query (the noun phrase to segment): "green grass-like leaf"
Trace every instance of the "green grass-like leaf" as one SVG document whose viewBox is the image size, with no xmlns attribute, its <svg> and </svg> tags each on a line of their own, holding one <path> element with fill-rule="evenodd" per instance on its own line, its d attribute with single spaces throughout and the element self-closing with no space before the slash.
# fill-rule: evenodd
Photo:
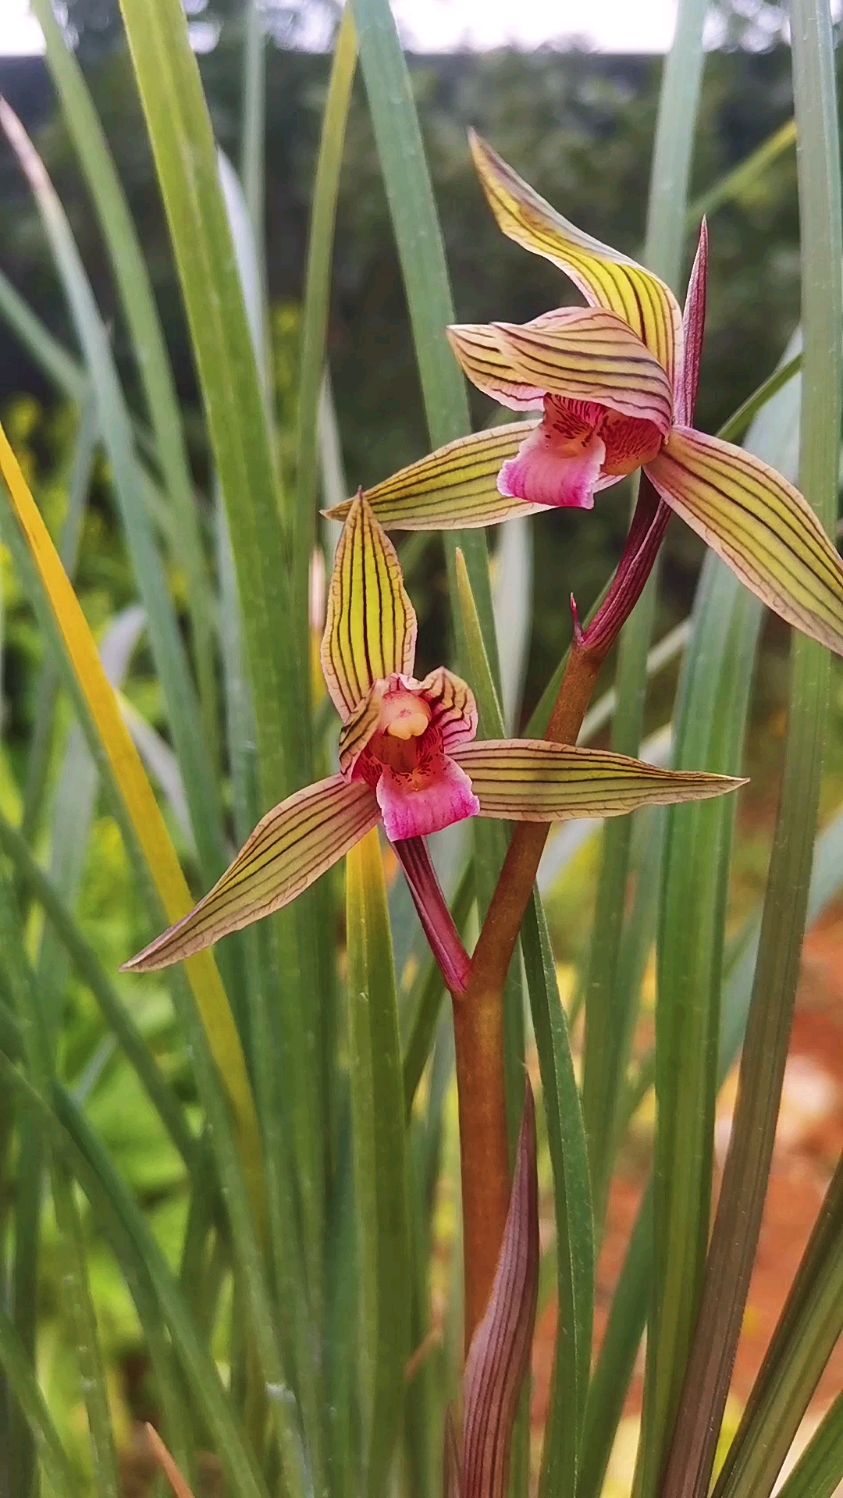
<svg viewBox="0 0 843 1498">
<path fill-rule="evenodd" d="M 360 1311 L 359 1334 L 360 1401 L 363 1413 L 363 1489 L 374 1498 L 386 1494 L 403 1402 L 404 1370 L 409 1356 L 411 1257 L 404 1135 L 404 1106 L 396 994 L 387 904 L 378 832 L 376 828 L 348 855 L 347 912 L 349 955 L 349 1040 Z"/>
</svg>

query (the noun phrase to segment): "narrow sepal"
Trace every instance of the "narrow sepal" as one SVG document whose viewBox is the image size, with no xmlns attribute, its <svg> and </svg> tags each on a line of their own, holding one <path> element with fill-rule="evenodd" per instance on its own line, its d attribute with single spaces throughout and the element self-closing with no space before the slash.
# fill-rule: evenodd
<svg viewBox="0 0 843 1498">
<path fill-rule="evenodd" d="M 166 967 L 199 951 L 291 902 L 349 851 L 379 820 L 380 814 L 374 794 L 364 783 L 349 784 L 338 774 L 299 791 L 269 812 L 260 822 L 238 855 L 211 891 L 183 919 L 164 932 L 124 966 L 125 971 L 147 971 Z"/>
<path fill-rule="evenodd" d="M 626 256 L 590 236 L 565 219 L 477 135 L 471 131 L 470 139 L 475 165 L 498 225 L 509 238 L 563 269 L 590 304 L 605 307 L 619 314 L 661 363 L 672 382 L 681 360 L 682 324 L 678 305 L 670 289 L 656 276 Z"/>
<path fill-rule="evenodd" d="M 329 590 L 326 623 L 320 655 L 329 692 L 342 719 L 349 718 L 375 681 L 397 673 L 411 673 L 414 657 L 417 625 L 415 613 L 404 586 L 400 563 L 392 545 L 361 492 L 351 504 L 337 550 Z"/>
<path fill-rule="evenodd" d="M 522 325 L 506 323 L 491 324 L 502 357 L 501 366 L 510 380 L 530 381 L 539 389 L 571 400 L 595 402 L 625 417 L 651 422 L 664 437 L 669 429 L 672 417 L 672 395 L 670 382 L 664 368 L 618 314 L 603 308 L 568 308 Z"/>
<path fill-rule="evenodd" d="M 694 422 L 699 383 L 707 304 L 709 246 L 707 222 L 704 218 L 701 223 L 698 244 L 689 281 L 683 315 L 683 356 L 680 369 L 676 372 L 675 417 L 677 424 L 690 425 Z"/>
<path fill-rule="evenodd" d="M 464 1412 L 460 1498 L 506 1498 L 511 1441 L 520 1390 L 529 1360 L 537 1300 L 539 1261 L 538 1196 L 535 1108 L 531 1089 L 528 1082 L 505 1233 L 488 1308 L 471 1341 L 464 1377 Z"/>
<path fill-rule="evenodd" d="M 719 439 L 684 428 L 676 428 L 660 456 L 647 465 L 648 475 L 663 498 L 735 572 L 742 582 L 779 616 L 838 654 L 843 654 L 843 563 L 805 498 L 782 476 L 749 453 Z"/>
<path fill-rule="evenodd" d="M 746 782 L 727 776 L 661 769 L 619 754 L 534 740 L 483 741 L 458 747 L 451 755 L 469 774 L 483 817 L 531 821 L 554 821 L 585 817 L 606 817 L 623 814 L 643 806 L 701 800 L 733 791 Z"/>
<path fill-rule="evenodd" d="M 365 492 L 366 500 L 382 525 L 388 529 L 419 530 L 444 530 L 482 527 L 539 512 L 544 506 L 501 496 L 496 483 L 504 462 L 515 457 L 524 440 L 537 429 L 538 421 L 522 421 L 475 433 L 447 444 Z M 330 519 L 343 520 L 350 513 L 352 499 L 325 512 Z"/>
</svg>

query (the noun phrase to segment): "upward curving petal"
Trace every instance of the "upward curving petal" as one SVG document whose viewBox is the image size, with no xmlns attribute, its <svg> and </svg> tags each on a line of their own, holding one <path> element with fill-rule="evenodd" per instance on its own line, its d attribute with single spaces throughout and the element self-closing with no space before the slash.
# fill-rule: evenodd
<svg viewBox="0 0 843 1498">
<path fill-rule="evenodd" d="M 664 369 L 617 313 L 597 308 L 570 308 L 522 325 L 503 323 L 492 324 L 505 367 L 514 379 L 530 380 L 546 392 L 569 399 L 596 403 L 622 416 L 650 422 L 664 438 L 670 428 L 672 417 L 672 397 L 670 384 Z"/>
<path fill-rule="evenodd" d="M 803 496 L 777 472 L 743 449 L 690 429 L 676 428 L 659 456 L 647 465 L 647 473 L 663 498 L 733 570 L 744 584 L 777 614 L 836 653 L 843 654 L 843 564 L 833 544 Z"/>
<path fill-rule="evenodd" d="M 288 904 L 347 853 L 379 820 L 380 813 L 373 791 L 362 783 L 349 784 L 338 774 L 299 791 L 269 812 L 260 822 L 238 855 L 211 891 L 183 919 L 163 933 L 123 967 L 128 971 L 147 971 L 166 967 L 211 945 L 224 936 L 242 928 Z"/>
<path fill-rule="evenodd" d="M 459 746 L 451 755 L 469 775 L 483 816 L 511 820 L 552 821 L 586 817 L 607 817 L 627 813 L 641 806 L 678 803 L 705 799 L 734 790 L 745 782 L 730 777 L 703 773 L 664 770 L 619 754 L 534 740 L 501 740 Z"/>
<path fill-rule="evenodd" d="M 402 469 L 364 494 L 379 522 L 388 529 L 417 530 L 475 528 L 528 516 L 544 507 L 500 495 L 496 481 L 504 463 L 515 456 L 526 437 L 538 428 L 537 421 L 520 421 L 457 439 Z M 325 512 L 330 519 L 342 520 L 348 515 L 353 501 L 349 500 Z"/>
<path fill-rule="evenodd" d="M 416 616 L 404 586 L 400 564 L 394 548 L 361 491 L 351 504 L 336 554 L 329 592 L 326 624 L 320 652 L 328 691 L 343 720 L 348 719 L 367 695 L 374 682 L 394 674 L 412 672 L 417 628 Z"/>
<path fill-rule="evenodd" d="M 508 237 L 563 269 L 591 305 L 602 306 L 618 313 L 664 367 L 672 383 L 681 358 L 682 326 L 678 303 L 666 284 L 635 261 L 590 236 L 565 219 L 475 133 L 469 133 L 475 165 L 498 225 Z"/>
</svg>

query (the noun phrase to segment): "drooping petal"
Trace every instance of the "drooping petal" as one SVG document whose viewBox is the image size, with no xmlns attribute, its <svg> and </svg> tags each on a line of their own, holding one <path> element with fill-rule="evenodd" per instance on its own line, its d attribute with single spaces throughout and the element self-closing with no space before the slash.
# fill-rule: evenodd
<svg viewBox="0 0 843 1498">
<path fill-rule="evenodd" d="M 488 1307 L 473 1337 L 466 1362 L 464 1378 L 464 1418 L 461 1487 L 457 1490 L 462 1498 L 505 1498 L 508 1488 L 510 1448 L 519 1395 L 528 1363 L 535 1319 L 539 1274 L 539 1244 L 537 1154 L 534 1101 L 528 1082 L 505 1233 Z"/>
<path fill-rule="evenodd" d="M 681 357 L 682 323 L 678 305 L 670 289 L 655 275 L 621 253 L 591 237 L 566 220 L 473 131 L 470 138 L 475 165 L 498 225 L 509 238 L 561 268 L 572 280 L 590 305 L 602 306 L 618 313 L 665 368 L 672 384 Z"/>
<path fill-rule="evenodd" d="M 496 485 L 502 463 L 515 455 L 526 435 L 537 428 L 537 422 L 528 421 L 509 424 L 457 439 L 405 468 L 366 492 L 365 497 L 381 524 L 388 529 L 418 530 L 476 528 L 535 513 L 541 506 L 530 506 L 501 496 Z M 330 519 L 343 520 L 349 512 L 353 501 L 349 500 L 325 512 Z"/>
<path fill-rule="evenodd" d="M 383 770 L 376 788 L 377 800 L 382 812 L 385 830 L 391 841 L 412 837 L 423 837 L 443 829 L 464 819 L 478 814 L 479 803 L 468 774 L 451 758 L 441 754 L 423 777 L 400 775 L 387 768 Z"/>
<path fill-rule="evenodd" d="M 838 654 L 843 654 L 843 562 L 804 497 L 781 475 L 741 448 L 686 428 L 676 428 L 661 454 L 646 469 L 662 497 L 736 573 L 743 583 L 777 614 Z"/>
<path fill-rule="evenodd" d="M 605 445 L 599 436 L 587 432 L 578 446 L 570 440 L 558 440 L 550 423 L 543 422 L 539 429 L 531 434 L 522 445 L 516 457 L 503 464 L 498 480 L 498 487 L 503 495 L 545 506 L 591 509 L 606 453 Z"/>
<path fill-rule="evenodd" d="M 417 625 L 415 613 L 405 589 L 398 556 L 362 493 L 351 504 L 337 551 L 330 585 L 321 656 L 327 687 L 340 715 L 345 721 L 366 696 L 374 682 L 397 672 L 411 673 L 414 657 Z"/>
<path fill-rule="evenodd" d="M 338 774 L 299 791 L 269 812 L 260 822 L 238 855 L 211 891 L 183 919 L 163 933 L 124 966 L 124 970 L 147 971 L 165 967 L 207 947 L 223 937 L 287 905 L 344 856 L 380 819 L 375 795 L 364 783 L 349 784 Z"/>
<path fill-rule="evenodd" d="M 467 683 L 444 667 L 439 667 L 430 672 L 419 684 L 419 691 L 424 697 L 431 709 L 431 722 L 439 731 L 442 737 L 442 746 L 446 753 L 459 744 L 473 739 L 476 735 L 478 719 L 475 697 Z"/>
<path fill-rule="evenodd" d="M 532 381 L 537 388 L 573 400 L 592 401 L 620 415 L 651 423 L 665 437 L 672 421 L 672 392 L 667 373 L 618 314 L 599 308 L 572 308 L 559 311 L 552 319 L 540 318 L 525 324 L 491 323 L 504 359 L 503 366 L 513 380 Z"/>
<path fill-rule="evenodd" d="M 669 804 L 705 799 L 732 791 L 746 782 L 726 776 L 661 769 L 615 753 L 532 740 L 483 741 L 459 747 L 452 756 L 467 771 L 480 805 L 480 815 L 495 818 L 532 821 L 553 821 L 584 817 L 605 817 L 627 813 L 644 805 Z"/>
</svg>

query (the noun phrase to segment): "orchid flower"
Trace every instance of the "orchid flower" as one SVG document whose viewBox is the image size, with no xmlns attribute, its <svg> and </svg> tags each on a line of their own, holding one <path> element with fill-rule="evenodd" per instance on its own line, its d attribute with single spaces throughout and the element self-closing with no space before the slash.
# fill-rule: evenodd
<svg viewBox="0 0 843 1498">
<path fill-rule="evenodd" d="M 728 777 L 662 770 L 623 756 L 535 740 L 476 741 L 477 709 L 469 685 L 442 666 L 420 679 L 413 676 L 417 625 L 396 552 L 365 499 L 359 495 L 351 506 L 335 556 L 321 656 L 326 685 L 340 717 L 339 772 L 292 795 L 265 816 L 221 879 L 193 910 L 125 965 L 133 971 L 167 967 L 293 901 L 380 822 L 402 863 L 423 925 L 450 987 L 461 992 L 468 980 L 468 959 L 453 928 L 426 849 L 425 837 L 472 816 L 539 821 L 622 814 L 642 805 L 697 800 L 730 791 L 743 782 Z"/>
<path fill-rule="evenodd" d="M 549 508 L 593 508 L 595 495 L 641 467 L 664 503 L 680 516 L 775 613 L 838 653 L 843 653 L 843 564 L 812 509 L 792 484 L 749 452 L 691 428 L 703 317 L 697 305 L 684 332 L 679 306 L 667 285 L 641 265 L 584 233 L 562 217 L 477 136 L 471 136 L 475 164 L 500 229 L 513 240 L 564 270 L 589 304 L 550 311 L 521 326 L 505 322 L 451 326 L 448 333 L 458 361 L 471 382 L 502 405 L 517 411 L 540 410 L 540 419 L 497 427 L 453 442 L 366 492 L 370 504 L 387 529 L 447 529 L 486 525 Z M 704 300 L 705 264 L 696 281 L 696 298 Z M 345 504 L 328 513 L 342 519 Z"/>
</svg>

